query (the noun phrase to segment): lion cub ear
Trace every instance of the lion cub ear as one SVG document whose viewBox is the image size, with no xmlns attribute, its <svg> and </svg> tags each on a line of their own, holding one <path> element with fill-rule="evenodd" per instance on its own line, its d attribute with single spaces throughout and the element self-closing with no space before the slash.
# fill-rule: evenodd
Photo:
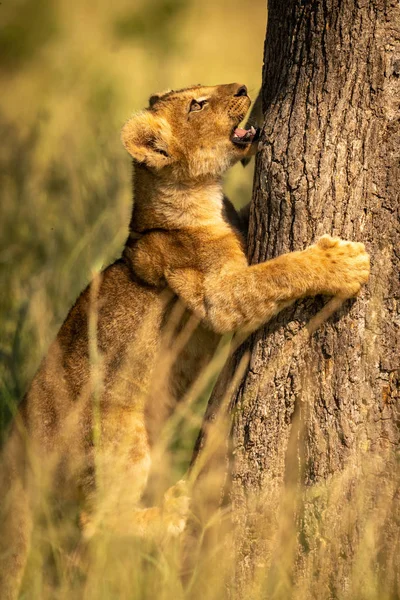
<svg viewBox="0 0 400 600">
<path fill-rule="evenodd" d="M 172 137 L 171 129 L 167 121 L 161 117 L 155 115 L 148 111 L 144 111 L 134 116 L 124 125 L 121 135 L 122 143 L 136 162 L 145 164 L 151 168 L 159 169 L 172 163 L 173 161 L 169 148 Z"/>
</svg>

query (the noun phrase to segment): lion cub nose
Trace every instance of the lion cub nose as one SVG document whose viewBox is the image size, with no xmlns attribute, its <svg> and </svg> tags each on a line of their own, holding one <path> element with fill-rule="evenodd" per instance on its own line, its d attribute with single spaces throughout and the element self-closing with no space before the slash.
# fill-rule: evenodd
<svg viewBox="0 0 400 600">
<path fill-rule="evenodd" d="M 234 95 L 234 96 L 238 97 L 243 96 L 247 96 L 247 88 L 245 85 L 241 85 L 243 86 L 240 86 Z"/>
</svg>

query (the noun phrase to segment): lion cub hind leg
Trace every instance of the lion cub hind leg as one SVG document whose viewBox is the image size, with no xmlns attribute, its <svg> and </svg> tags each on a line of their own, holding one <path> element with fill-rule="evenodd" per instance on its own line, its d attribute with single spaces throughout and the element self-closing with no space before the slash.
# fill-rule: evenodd
<svg viewBox="0 0 400 600">
<path fill-rule="evenodd" d="M 168 490 L 160 507 L 140 508 L 141 503 L 151 470 L 152 454 L 148 438 L 144 415 L 142 411 L 127 410 L 116 406 L 103 411 L 99 444 L 93 451 L 94 475 L 87 481 L 85 510 L 81 515 L 81 525 L 84 539 L 88 540 L 98 533 L 120 537 L 130 536 L 156 538 L 178 534 L 184 528 L 189 504 L 185 483 L 180 482 Z"/>
<path fill-rule="evenodd" d="M 28 556 L 30 548 L 33 521 L 30 503 L 26 490 L 20 481 L 17 480 L 12 483 L 12 488 L 11 492 L 4 502 L 9 509 L 6 514 L 0 514 L 0 519 L 2 534 L 0 542 L 0 596 L 1 600 L 15 600 L 18 598 Z"/>
<path fill-rule="evenodd" d="M 31 538 L 33 527 L 33 512 L 27 477 L 21 475 L 23 462 L 23 441 L 18 429 L 14 427 L 4 447 L 0 462 L 0 488 L 1 492 L 0 515 L 0 600 L 16 600 L 19 594 L 31 545 Z"/>
<path fill-rule="evenodd" d="M 186 526 L 189 510 L 190 501 L 186 482 L 181 480 L 165 492 L 162 507 L 153 507 L 121 512 L 121 507 L 116 505 L 114 513 L 109 515 L 100 523 L 83 511 L 81 518 L 81 523 L 84 539 L 88 540 L 94 536 L 100 529 L 109 535 L 120 537 L 133 537 L 146 538 L 152 540 L 162 540 L 180 535 Z"/>
</svg>

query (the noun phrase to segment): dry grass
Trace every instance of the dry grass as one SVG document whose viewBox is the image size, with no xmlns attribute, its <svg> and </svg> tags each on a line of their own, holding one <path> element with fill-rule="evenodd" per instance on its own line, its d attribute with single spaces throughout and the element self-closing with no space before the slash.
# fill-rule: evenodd
<svg viewBox="0 0 400 600">
<path fill-rule="evenodd" d="M 101 508 L 96 531 L 88 542 L 81 540 L 77 526 L 78 516 L 75 505 L 61 504 L 51 495 L 49 483 L 53 470 L 40 464 L 31 456 L 37 487 L 37 522 L 21 598 L 60 599 L 105 599 L 219 600 L 223 598 L 291 600 L 327 599 L 354 600 L 394 600 L 393 588 L 398 577 L 397 527 L 399 471 L 391 456 L 354 456 L 343 471 L 333 475 L 326 481 L 304 489 L 290 483 L 284 488 L 265 478 L 264 487 L 252 496 L 250 490 L 246 508 L 246 542 L 254 561 L 254 573 L 248 583 L 235 593 L 234 577 L 238 568 L 235 552 L 242 532 L 238 518 L 241 508 L 227 506 L 216 511 L 210 506 L 223 485 L 223 473 L 217 468 L 201 471 L 210 461 L 215 467 L 215 457 L 221 450 L 221 440 L 226 439 L 229 421 L 222 410 L 208 438 L 208 442 L 193 470 L 186 475 L 194 504 L 189 536 L 177 540 L 166 537 L 161 530 L 152 540 L 117 534 L 103 524 L 108 505 L 103 503 L 100 484 L 97 499 Z M 208 370 L 201 375 L 165 428 L 154 451 L 162 477 L 159 483 L 160 489 L 152 489 L 152 497 L 159 497 L 168 485 L 177 480 L 186 468 L 190 449 L 178 441 L 192 439 L 202 420 L 196 406 L 212 383 L 227 349 L 221 347 Z M 122 475 L 112 497 L 125 496 L 126 481 Z M 118 460 L 125 455 L 122 446 L 119 455 L 113 458 L 113 469 L 124 474 Z M 56 454 L 48 464 L 54 466 L 60 457 Z M 175 351 L 171 349 L 167 360 L 173 362 Z M 102 466 L 100 461 L 97 466 L 100 483 Z M 95 436 L 96 443 L 101 449 L 101 436 Z M 104 497 L 108 504 L 111 496 L 108 492 Z M 130 447 L 130 440 L 126 440 L 126 450 Z M 245 356 L 242 369 L 248 364 Z"/>
<path fill-rule="evenodd" d="M 143 107 L 150 93 L 168 87 L 181 87 L 193 83 L 246 82 L 254 97 L 260 82 L 262 51 L 265 28 L 265 1 L 253 0 L 251 10 L 241 1 L 221 2 L 154 0 L 79 2 L 21 0 L 0 8 L 6 25 L 0 32 L 0 128 L 3 142 L 0 150 L 1 308 L 0 373 L 1 382 L 0 429 L 4 430 L 47 348 L 74 299 L 95 272 L 118 256 L 126 235 L 131 203 L 130 162 L 119 141 L 119 128 L 132 111 Z M 260 549 L 253 579 L 241 598 L 373 600 L 390 600 L 389 588 L 399 575 L 396 566 L 396 540 L 391 540 L 390 518 L 397 509 L 395 479 L 382 477 L 388 468 L 383 456 L 355 463 L 326 483 L 300 493 L 298 489 L 277 490 L 274 486 L 261 491 L 254 500 L 254 541 Z M 191 544 L 195 556 L 202 539 L 211 541 L 182 586 L 181 569 L 183 549 L 178 541 L 163 540 L 157 544 L 133 538 L 120 538 L 100 529 L 86 546 L 77 537 L 75 508 L 61 519 L 43 473 L 43 485 L 39 487 L 40 520 L 36 527 L 21 599 L 94 599 L 221 600 L 233 586 L 235 531 L 230 512 L 210 513 L 199 530 L 200 540 Z M 221 364 L 222 349 L 167 425 L 156 455 L 173 457 L 160 464 L 165 483 L 175 482 L 186 472 L 205 401 Z M 237 165 L 227 181 L 227 191 L 239 205 L 250 196 L 252 173 Z M 219 470 L 207 478 L 207 497 L 195 490 L 201 508 L 221 485 Z M 201 461 L 214 454 L 228 424 L 221 418 Z M 300 563 L 296 557 L 296 548 L 307 540 L 307 549 Z M 353 558 L 342 555 L 350 538 L 354 549 Z M 386 557 L 387 571 L 380 569 L 384 547 L 392 554 Z M 199 468 L 190 477 L 190 485 L 196 485 Z M 389 463 L 393 473 L 399 467 Z"/>
</svg>

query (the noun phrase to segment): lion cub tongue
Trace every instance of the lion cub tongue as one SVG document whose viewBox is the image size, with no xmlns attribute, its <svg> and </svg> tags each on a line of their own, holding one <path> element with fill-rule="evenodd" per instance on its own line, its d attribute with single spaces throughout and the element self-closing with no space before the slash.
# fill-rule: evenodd
<svg viewBox="0 0 400 600">
<path fill-rule="evenodd" d="M 246 136 L 247 133 L 249 133 L 249 131 L 245 129 L 241 128 L 236 128 L 234 131 L 234 135 L 237 137 L 241 138 Z"/>
<path fill-rule="evenodd" d="M 252 142 L 256 135 L 257 131 L 252 125 L 249 129 L 240 128 L 236 128 L 233 133 L 233 141 L 237 141 L 239 143 L 245 143 Z"/>
</svg>

